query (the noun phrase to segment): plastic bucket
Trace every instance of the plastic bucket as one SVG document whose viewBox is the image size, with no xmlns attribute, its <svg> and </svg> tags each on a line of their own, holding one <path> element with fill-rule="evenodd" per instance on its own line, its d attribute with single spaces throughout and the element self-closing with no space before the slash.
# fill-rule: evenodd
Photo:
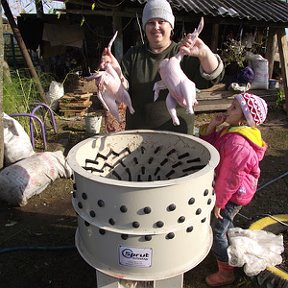
<svg viewBox="0 0 288 288">
<path fill-rule="evenodd" d="M 85 116 L 85 125 L 87 133 L 92 134 L 99 134 L 101 129 L 102 119 L 102 115 L 87 115 L 89 116 Z"/>
</svg>

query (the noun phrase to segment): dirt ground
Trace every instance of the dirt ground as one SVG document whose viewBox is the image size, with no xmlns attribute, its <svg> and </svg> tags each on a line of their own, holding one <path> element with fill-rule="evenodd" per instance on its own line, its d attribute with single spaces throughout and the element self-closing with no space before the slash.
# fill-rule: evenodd
<svg viewBox="0 0 288 288">
<path fill-rule="evenodd" d="M 86 288 L 97 287 L 95 270 L 82 259 L 75 247 L 74 240 L 77 223 L 76 215 L 71 203 L 72 179 L 58 179 L 39 195 L 32 197 L 24 207 L 9 207 L 6 203 L 0 202 L 0 279 L 1 287 L 10 288 L 32 288 L 36 287 L 47 288 Z M 235 219 L 235 225 L 246 229 L 251 223 L 267 214 L 287 214 L 288 186 L 288 177 L 281 177 L 288 169 L 288 117 L 283 111 L 270 110 L 267 122 L 261 128 L 262 134 L 269 147 L 266 155 L 261 164 L 262 173 L 259 185 L 260 189 L 250 205 L 242 209 Z M 48 137 L 49 151 L 63 150 L 66 156 L 71 147 L 80 141 L 88 137 L 82 120 L 63 120 L 57 119 L 58 134 L 53 134 L 51 130 Z M 215 261 L 211 253 L 198 266 L 184 274 L 184 288 L 201 288 L 208 287 L 204 280 L 205 276 L 215 270 Z M 227 287 L 258 287 L 253 279 L 245 276 L 241 267 L 237 271 L 237 283 Z M 196 126 L 208 121 L 212 114 L 201 113 L 196 116 Z M 283 256 L 283 264 L 287 259 L 287 248 Z"/>
</svg>

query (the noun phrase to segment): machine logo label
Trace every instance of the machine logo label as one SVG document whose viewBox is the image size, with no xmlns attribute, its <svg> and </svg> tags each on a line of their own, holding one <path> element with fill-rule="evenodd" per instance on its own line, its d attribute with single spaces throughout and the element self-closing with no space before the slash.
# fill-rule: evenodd
<svg viewBox="0 0 288 288">
<path fill-rule="evenodd" d="M 119 262 L 121 265 L 133 267 L 143 267 L 143 268 L 152 266 L 152 248 L 146 248 L 142 249 L 134 248 L 129 247 L 119 246 Z"/>
</svg>

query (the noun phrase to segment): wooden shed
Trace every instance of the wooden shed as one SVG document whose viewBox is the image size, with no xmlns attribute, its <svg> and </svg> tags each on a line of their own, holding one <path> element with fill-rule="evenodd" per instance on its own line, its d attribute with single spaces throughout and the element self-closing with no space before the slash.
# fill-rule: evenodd
<svg viewBox="0 0 288 288">
<path fill-rule="evenodd" d="M 269 77 L 272 78 L 276 52 L 278 53 L 284 92 L 286 97 L 286 105 L 288 101 L 287 76 L 288 51 L 285 29 L 288 25 L 288 5 L 286 1 L 276 0 L 265 1 L 261 0 L 173 0 L 169 0 L 176 18 L 174 38 L 178 41 L 186 33 L 192 32 L 203 15 L 206 22 L 201 37 L 210 47 L 213 51 L 217 52 L 223 44 L 223 35 L 227 34 L 227 29 L 237 31 L 237 37 L 242 37 L 245 30 L 261 32 L 265 39 L 263 55 L 269 62 Z M 85 62 L 90 70 L 96 68 L 102 51 L 115 31 L 118 30 L 118 36 L 114 45 L 114 54 L 119 60 L 131 45 L 134 45 L 144 37 L 141 28 L 141 21 L 142 11 L 146 0 L 100 0 L 96 1 L 80 0 L 66 0 L 66 9 L 58 11 L 62 17 L 48 16 L 35 17 L 35 21 L 41 19 L 43 26 L 53 18 L 53 23 L 65 22 L 79 27 L 83 30 L 85 45 Z M 229 103 L 230 91 L 224 91 L 222 87 L 217 87 L 200 92 L 198 98 L 203 105 L 199 105 L 195 110 L 225 109 Z M 263 97 L 276 96 L 276 89 L 272 91 L 256 91 Z M 21 19 L 29 19 L 24 14 Z M 218 101 L 212 104 L 211 100 Z"/>
<path fill-rule="evenodd" d="M 288 107 L 287 69 L 288 57 L 287 40 L 285 30 L 288 25 L 288 6 L 287 1 L 275 0 L 266 1 L 258 0 L 216 0 L 212 1 L 208 0 L 169 0 L 176 18 L 175 33 L 175 37 L 180 37 L 186 32 L 190 32 L 198 22 L 201 16 L 204 16 L 206 25 L 204 30 L 205 36 L 200 35 L 215 53 L 223 43 L 223 36 L 227 27 L 239 29 L 239 35 L 248 28 L 251 31 L 264 31 L 265 35 L 265 47 L 263 53 L 269 64 L 269 78 L 273 78 L 273 72 L 276 52 L 279 54 L 278 58 L 280 65 L 284 91 L 286 98 L 286 106 Z M 88 19 L 90 15 L 111 19 L 110 25 L 113 30 L 118 30 L 119 32 L 114 52 L 116 57 L 120 59 L 126 49 L 132 45 L 142 37 L 140 25 L 141 21 L 142 10 L 146 0 L 124 0 L 96 1 L 91 5 L 90 1 L 67 0 L 65 14 L 68 15 L 81 15 Z M 210 105 L 222 109 L 221 100 L 224 104 L 231 93 L 223 91 L 221 87 L 214 88 L 213 91 L 202 91 L 197 98 L 213 99 L 219 102 Z M 275 96 L 276 91 L 257 91 L 258 94 L 265 96 Z M 126 28 L 133 25 L 134 30 Z M 124 33 L 126 29 L 129 33 Z M 201 105 L 197 106 L 200 110 Z M 203 106 L 203 110 L 207 109 Z"/>
</svg>

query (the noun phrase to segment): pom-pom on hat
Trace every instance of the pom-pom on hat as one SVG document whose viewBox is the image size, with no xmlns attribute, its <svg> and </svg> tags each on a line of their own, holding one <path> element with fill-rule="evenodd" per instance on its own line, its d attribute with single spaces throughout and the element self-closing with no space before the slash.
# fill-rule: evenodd
<svg viewBox="0 0 288 288">
<path fill-rule="evenodd" d="M 235 96 L 235 100 L 236 98 L 240 104 L 241 108 L 249 126 L 254 127 L 261 124 L 265 121 L 267 114 L 268 109 L 267 107 L 267 103 L 261 98 L 260 97 L 253 94 L 247 93 L 242 93 Z"/>
<path fill-rule="evenodd" d="M 151 19 L 156 18 L 160 18 L 170 23 L 173 29 L 174 27 L 175 17 L 174 17 L 170 4 L 165 0 L 148 0 L 143 10 L 142 21 L 142 26 L 144 30 L 147 22 Z"/>
</svg>

